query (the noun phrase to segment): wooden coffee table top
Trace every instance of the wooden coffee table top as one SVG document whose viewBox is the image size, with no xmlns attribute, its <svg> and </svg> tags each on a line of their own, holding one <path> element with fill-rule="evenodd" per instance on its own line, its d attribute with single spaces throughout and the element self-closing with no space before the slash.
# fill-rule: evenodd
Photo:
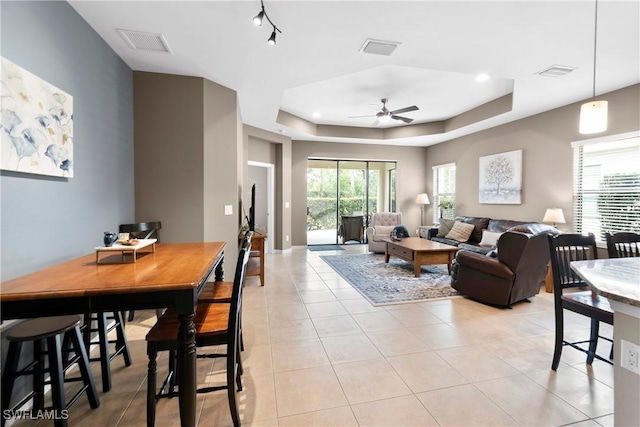
<svg viewBox="0 0 640 427">
<path fill-rule="evenodd" d="M 386 241 L 396 246 L 403 247 L 413 251 L 419 252 L 442 251 L 456 251 L 460 248 L 457 247 L 417 237 L 408 237 L 401 240 L 392 240 L 390 239 Z"/>
</svg>

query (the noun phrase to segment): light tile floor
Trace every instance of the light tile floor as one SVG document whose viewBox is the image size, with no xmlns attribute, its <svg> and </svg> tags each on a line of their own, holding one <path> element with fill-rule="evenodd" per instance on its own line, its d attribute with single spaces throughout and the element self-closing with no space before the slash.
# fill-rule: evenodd
<svg viewBox="0 0 640 427">
<path fill-rule="evenodd" d="M 245 339 L 243 390 L 240 394 L 240 415 L 245 426 L 552 426 L 613 426 L 613 368 L 600 360 L 587 367 L 584 354 L 566 347 L 557 373 L 550 370 L 553 348 L 553 302 L 550 294 L 543 293 L 510 309 L 494 308 L 463 298 L 380 307 L 373 307 L 321 260 L 321 255 L 365 252 L 366 246 L 352 245 L 344 252 L 311 252 L 299 247 L 285 254 L 268 254 L 266 260 L 266 284 L 262 288 L 256 278 L 250 278 L 245 286 L 243 319 Z M 92 411 L 84 398 L 71 408 L 70 426 L 145 426 L 146 352 L 144 336 L 156 319 L 152 311 L 136 311 L 136 320 L 127 327 L 134 363 L 126 369 L 120 360 L 113 362 L 114 390 L 101 394 L 101 407 Z M 198 396 L 199 427 L 232 425 L 225 391 Z M 178 399 L 162 399 L 157 407 L 157 426 L 179 426 Z M 224 364 L 199 361 L 199 378 L 211 383 L 224 378 Z M 567 315 L 567 334 L 588 336 L 589 324 L 579 316 Z M 598 351 L 607 356 L 610 348 L 604 341 Z M 94 375 L 99 378 L 98 366 L 94 366 Z M 166 365 L 160 357 L 160 370 Z M 603 327 L 605 333 L 611 334 L 611 329 Z"/>
</svg>

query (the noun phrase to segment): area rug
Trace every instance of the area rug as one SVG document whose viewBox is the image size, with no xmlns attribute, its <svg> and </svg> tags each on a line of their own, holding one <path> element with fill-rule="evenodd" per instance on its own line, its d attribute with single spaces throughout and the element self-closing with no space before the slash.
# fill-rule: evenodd
<svg viewBox="0 0 640 427">
<path fill-rule="evenodd" d="M 339 245 L 310 245 L 309 247 L 308 245 L 308 250 L 313 251 L 323 251 L 340 250 L 344 250 L 344 248 Z"/>
<path fill-rule="evenodd" d="M 366 298 L 369 302 L 375 306 L 414 302 L 454 297 L 460 294 L 450 286 L 450 278 L 448 274 L 446 265 L 434 265 L 422 266 L 420 277 L 415 278 L 412 264 L 396 258 L 391 258 L 388 264 L 384 262 L 384 255 L 372 254 L 345 254 L 341 255 L 326 255 L 320 257 Z"/>
</svg>

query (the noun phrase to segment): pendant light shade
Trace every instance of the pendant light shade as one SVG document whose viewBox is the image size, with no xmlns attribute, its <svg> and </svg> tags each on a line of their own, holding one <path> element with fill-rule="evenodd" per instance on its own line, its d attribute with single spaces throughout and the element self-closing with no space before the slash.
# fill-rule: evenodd
<svg viewBox="0 0 640 427">
<path fill-rule="evenodd" d="M 589 134 L 602 132 L 607 130 L 608 116 L 608 101 L 592 101 L 582 104 L 580 114 L 579 133 L 582 134 Z"/>
<path fill-rule="evenodd" d="M 579 134 L 591 134 L 606 131 L 608 120 L 608 101 L 596 101 L 596 66 L 598 17 L 598 0 L 596 0 L 595 5 L 594 45 L 593 62 L 593 97 L 591 101 L 583 104 L 580 111 L 579 130 Z"/>
</svg>

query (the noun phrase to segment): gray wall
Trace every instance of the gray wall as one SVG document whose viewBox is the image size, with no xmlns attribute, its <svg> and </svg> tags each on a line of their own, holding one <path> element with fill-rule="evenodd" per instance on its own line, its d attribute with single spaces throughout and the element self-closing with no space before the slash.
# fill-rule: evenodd
<svg viewBox="0 0 640 427">
<path fill-rule="evenodd" d="M 116 231 L 119 224 L 134 220 L 133 123 L 132 75 L 130 69 L 66 2 L 17 2 L 1 1 L 1 55 L 73 96 L 74 106 L 74 178 L 66 179 L 2 171 L 0 179 L 1 195 L 1 279 L 6 280 L 88 253 L 101 244 L 104 231 Z"/>
<path fill-rule="evenodd" d="M 573 169 L 573 150 L 570 142 L 580 140 L 640 130 L 640 84 L 599 96 L 609 102 L 609 123 L 607 132 L 594 135 L 579 135 L 578 128 L 580 102 L 426 148 L 427 161 L 426 165 L 429 196 L 433 189 L 431 170 L 433 165 L 456 162 L 456 214 L 528 221 L 541 221 L 547 207 L 559 207 L 563 209 L 567 224 L 559 225 L 560 229 L 572 230 L 573 224 L 572 201 Z M 523 150 L 522 205 L 478 204 L 479 157 L 519 149 Z M 430 219 L 433 215 L 433 205 L 429 205 L 426 214 Z"/>
<path fill-rule="evenodd" d="M 242 171 L 243 157 L 241 128 L 238 116 L 236 95 L 234 91 L 202 78 L 145 72 L 134 72 L 135 113 L 135 135 L 136 221 L 162 221 L 161 241 L 166 242 L 209 241 L 226 241 L 228 245 L 225 251 L 225 269 L 230 275 L 235 269 L 237 250 L 237 239 L 241 219 Z M 224 205 L 232 205 L 233 215 L 224 215 Z"/>
<path fill-rule="evenodd" d="M 278 251 L 291 249 L 291 214 L 293 205 L 292 196 L 291 160 L 292 142 L 290 138 L 284 135 L 267 131 L 244 124 L 243 132 L 245 156 L 246 160 L 272 164 L 275 164 L 275 176 L 274 229 L 268 237 L 272 239 L 273 247 Z M 244 191 L 244 205 L 249 206 L 250 191 Z M 249 189 L 248 176 L 248 167 L 245 163 L 245 186 Z"/>
<path fill-rule="evenodd" d="M 425 149 L 421 147 L 409 147 L 385 145 L 351 144 L 299 141 L 293 141 L 292 158 L 292 245 L 307 245 L 306 241 L 307 175 L 307 158 L 318 158 L 393 161 L 397 161 L 396 183 L 397 211 L 403 214 L 403 223 L 412 235 L 420 223 L 420 206 L 415 204 L 416 195 L 426 191 Z"/>
</svg>

